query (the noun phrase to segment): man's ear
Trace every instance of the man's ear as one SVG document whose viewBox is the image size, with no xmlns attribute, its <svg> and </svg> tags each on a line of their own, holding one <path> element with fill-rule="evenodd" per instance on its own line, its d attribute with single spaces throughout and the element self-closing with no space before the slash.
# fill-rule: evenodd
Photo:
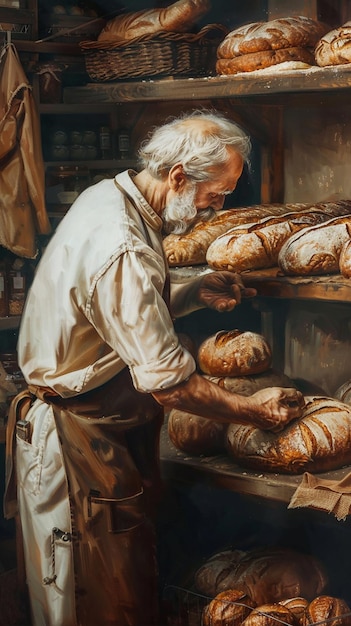
<svg viewBox="0 0 351 626">
<path fill-rule="evenodd" d="M 183 171 L 183 167 L 180 163 L 174 165 L 170 170 L 168 175 L 169 185 L 170 189 L 177 192 L 181 191 L 184 187 L 186 183 L 186 176 Z"/>
</svg>

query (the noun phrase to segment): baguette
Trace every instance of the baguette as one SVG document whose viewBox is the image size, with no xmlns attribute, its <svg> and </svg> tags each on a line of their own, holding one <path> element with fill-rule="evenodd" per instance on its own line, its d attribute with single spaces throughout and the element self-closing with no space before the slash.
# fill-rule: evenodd
<svg viewBox="0 0 351 626">
<path fill-rule="evenodd" d="M 342 246 L 350 239 L 351 227 L 351 215 L 333 218 L 321 224 L 307 228 L 300 232 L 296 233 L 287 240 L 279 252 L 278 261 L 279 266 L 283 273 L 287 275 L 318 275 L 339 272 L 339 262 Z"/>
<path fill-rule="evenodd" d="M 351 407 L 333 398 L 323 397 L 310 397 L 306 396 L 306 405 L 301 418 L 288 425 L 281 433 L 276 434 L 258 429 L 252 426 L 233 424 L 228 425 L 226 447 L 229 454 L 237 463 L 247 467 L 268 471 L 292 474 L 298 474 L 307 471 L 313 473 L 327 471 L 340 468 L 351 463 Z"/>
</svg>

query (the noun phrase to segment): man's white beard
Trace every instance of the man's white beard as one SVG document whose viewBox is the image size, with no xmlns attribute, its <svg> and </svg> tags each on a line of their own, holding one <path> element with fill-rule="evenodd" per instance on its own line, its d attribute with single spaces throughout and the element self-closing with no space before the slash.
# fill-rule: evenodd
<svg viewBox="0 0 351 626">
<path fill-rule="evenodd" d="M 197 210 L 194 202 L 196 190 L 196 185 L 191 185 L 188 189 L 174 197 L 163 211 L 162 217 L 164 224 L 165 233 L 180 234 L 184 233 L 195 219 L 197 215 Z"/>
</svg>

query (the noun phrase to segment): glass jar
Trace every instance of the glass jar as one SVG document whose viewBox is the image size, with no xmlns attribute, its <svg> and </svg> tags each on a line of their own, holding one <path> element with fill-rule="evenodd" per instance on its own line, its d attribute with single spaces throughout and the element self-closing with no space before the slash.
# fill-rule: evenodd
<svg viewBox="0 0 351 626">
<path fill-rule="evenodd" d="M 90 173 L 88 169 L 80 166 L 60 166 L 48 169 L 46 185 L 46 199 L 48 203 L 55 204 L 72 204 L 81 192 L 90 185 Z"/>
</svg>

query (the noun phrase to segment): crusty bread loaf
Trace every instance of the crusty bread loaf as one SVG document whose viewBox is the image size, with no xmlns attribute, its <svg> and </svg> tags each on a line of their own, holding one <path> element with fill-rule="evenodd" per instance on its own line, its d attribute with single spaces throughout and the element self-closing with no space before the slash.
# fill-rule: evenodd
<svg viewBox="0 0 351 626">
<path fill-rule="evenodd" d="M 270 603 L 261 605 L 252 610 L 245 620 L 242 622 L 242 626 L 276 626 L 280 623 L 281 624 L 295 626 L 295 617 L 288 608 L 279 603 Z"/>
<path fill-rule="evenodd" d="M 299 388 L 287 375 L 271 368 L 260 374 L 241 376 L 229 376 L 217 377 L 206 375 L 204 377 L 230 392 L 246 396 L 252 395 L 261 389 L 272 387 L 276 387 Z"/>
<path fill-rule="evenodd" d="M 291 47 L 274 50 L 267 50 L 234 57 L 229 59 L 225 58 L 216 59 L 216 73 L 222 75 L 231 75 L 243 72 L 250 72 L 274 66 L 285 62 L 298 61 L 306 64 L 309 66 L 315 65 L 313 50 L 309 48 L 295 47 Z"/>
<path fill-rule="evenodd" d="M 320 211 L 307 210 L 303 212 L 286 214 L 278 217 L 269 217 L 252 224 L 234 227 L 222 235 L 216 238 L 208 248 L 206 258 L 208 265 L 212 268 L 218 270 L 226 270 L 238 272 L 272 267 L 277 264 L 279 251 L 285 242 L 292 234 L 310 226 L 322 223 L 328 220 L 329 216 Z"/>
<path fill-rule="evenodd" d="M 178 409 L 172 409 L 169 414 L 168 421 L 168 435 L 171 441 L 176 448 L 190 454 L 211 456 L 225 451 L 225 445 L 226 425 L 222 423 L 186 412 Z"/>
<path fill-rule="evenodd" d="M 209 246 L 215 239 L 235 226 L 251 223 L 270 216 L 277 216 L 289 213 L 302 212 L 309 209 L 324 212 L 331 217 L 351 214 L 351 201 L 346 201 L 315 203 L 262 204 L 236 208 L 220 212 L 220 214 L 209 221 L 197 222 L 193 228 L 183 235 L 169 235 L 164 238 L 163 245 L 168 264 L 172 267 L 205 264 L 207 250 Z"/>
<path fill-rule="evenodd" d="M 230 331 L 219 331 L 206 339 L 199 345 L 197 360 L 199 367 L 203 373 L 215 376 L 240 376 L 257 374 L 268 370 L 271 366 L 272 356 L 271 348 L 265 338 L 260 334 L 249 331 L 243 331 L 235 329 Z"/>
<path fill-rule="evenodd" d="M 267 432 L 248 425 L 229 424 L 227 431 L 226 446 L 229 454 L 237 463 L 246 467 L 268 471 L 292 474 L 298 474 L 307 471 L 314 473 L 336 469 L 351 463 L 351 407 L 333 398 L 323 397 L 312 397 L 306 396 L 306 406 L 303 411 L 302 417 L 291 423 L 280 433 Z"/>
<path fill-rule="evenodd" d="M 324 67 L 325 66 L 329 66 L 347 64 L 351 62 L 351 22 L 346 22 L 345 24 L 328 32 L 321 37 L 315 48 L 315 58 L 317 65 Z"/>
<path fill-rule="evenodd" d="M 215 574 L 214 578 L 208 570 L 205 577 L 202 573 L 206 567 L 206 563 L 200 567 L 194 578 L 196 589 L 206 595 L 212 595 L 214 590 L 217 594 L 230 588 L 244 591 L 247 595 L 258 606 L 268 603 L 277 602 L 295 596 L 301 596 L 310 601 L 324 591 L 328 582 L 326 572 L 320 561 L 311 555 L 301 553 L 292 549 L 277 547 L 262 549 L 255 549 L 245 553 L 241 557 L 235 554 L 231 563 L 229 559 L 223 562 L 223 577 L 220 571 L 220 562 L 215 563 Z M 212 567 L 209 560 L 207 567 Z M 215 577 L 217 584 L 212 584 Z M 211 557 L 213 564 L 215 557 Z M 207 584 L 211 580 L 211 587 Z"/>
<path fill-rule="evenodd" d="M 342 402 L 351 406 L 351 380 L 348 380 L 338 387 L 338 389 L 334 392 L 333 397 L 341 402 Z"/>
<path fill-rule="evenodd" d="M 302 626 L 302 622 L 304 615 L 305 610 L 309 603 L 307 599 L 300 596 L 296 597 L 290 598 L 284 600 L 280 600 L 280 604 L 287 607 L 295 617 L 295 622 L 298 626 Z"/>
<path fill-rule="evenodd" d="M 279 266 L 283 273 L 287 275 L 316 275 L 339 272 L 339 261 L 342 245 L 350 238 L 351 228 L 351 215 L 334 218 L 316 226 L 312 226 L 294 234 L 286 241 L 279 252 L 278 261 Z"/>
<path fill-rule="evenodd" d="M 169 6 L 164 8 L 147 9 L 116 16 L 115 18 L 109 20 L 98 36 L 98 41 L 127 41 L 145 35 L 156 34 L 163 31 L 184 32 L 189 31 L 196 21 L 209 10 L 210 6 L 209 0 L 178 0 Z"/>
<path fill-rule="evenodd" d="M 226 625 L 235 626 L 241 626 L 246 618 L 252 610 L 254 604 L 243 590 L 230 589 L 220 593 L 204 608 L 201 622 L 202 626 L 222 626 Z"/>
<path fill-rule="evenodd" d="M 302 16 L 293 16 L 289 17 L 279 18 L 265 22 L 256 22 L 244 25 L 230 32 L 224 39 L 218 47 L 217 52 L 218 58 L 224 58 L 228 59 L 242 55 L 263 51 L 295 47 L 313 48 L 318 41 L 329 29 L 327 25 L 315 20 Z"/>
<path fill-rule="evenodd" d="M 332 626 L 351 626 L 351 610 L 347 603 L 342 599 L 327 595 L 322 595 L 313 599 L 308 606 L 305 611 L 302 622 L 302 626 L 309 626 L 313 624 L 329 624 Z"/>
<path fill-rule="evenodd" d="M 351 237 L 342 245 L 340 253 L 339 262 L 339 270 L 342 275 L 346 278 L 351 278 Z"/>
<path fill-rule="evenodd" d="M 229 590 L 232 586 L 232 575 L 235 574 L 237 564 L 240 559 L 247 554 L 244 550 L 233 549 L 231 550 L 224 550 L 213 555 L 204 562 L 196 571 L 194 577 L 195 588 L 208 597 L 214 597 L 222 591 Z"/>
</svg>

